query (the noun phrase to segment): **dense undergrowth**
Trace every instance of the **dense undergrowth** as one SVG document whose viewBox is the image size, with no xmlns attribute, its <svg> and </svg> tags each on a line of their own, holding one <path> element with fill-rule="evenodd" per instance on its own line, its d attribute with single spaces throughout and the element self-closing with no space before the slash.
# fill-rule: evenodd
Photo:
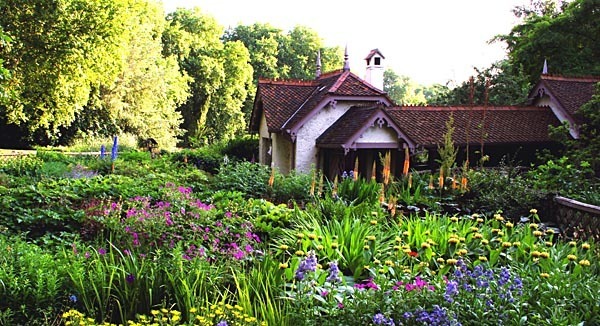
<svg viewBox="0 0 600 326">
<path fill-rule="evenodd" d="M 506 166 L 496 169 L 467 171 L 452 179 L 421 173 L 369 181 L 352 174 L 330 181 L 316 173 L 283 175 L 252 162 L 248 157 L 224 149 L 188 151 L 151 157 L 147 152 L 122 153 L 114 161 L 92 157 L 73 157 L 53 152 L 0 161 L 0 325 L 118 324 L 199 325 L 315 325 L 459 325 L 503 324 L 564 325 L 600 323 L 599 245 L 591 239 L 566 237 L 547 222 L 546 200 L 556 193 L 594 202 L 598 197 L 597 186 L 585 165 L 571 166 L 561 158 L 525 172 Z"/>
</svg>

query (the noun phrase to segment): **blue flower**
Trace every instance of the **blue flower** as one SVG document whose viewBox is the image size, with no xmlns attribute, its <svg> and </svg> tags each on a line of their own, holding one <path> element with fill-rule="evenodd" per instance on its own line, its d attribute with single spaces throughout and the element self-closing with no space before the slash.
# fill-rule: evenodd
<svg viewBox="0 0 600 326">
<path fill-rule="evenodd" d="M 315 254 L 314 251 L 309 251 L 307 254 L 306 259 L 302 260 L 299 265 L 297 270 L 296 271 L 296 277 L 299 281 L 304 279 L 304 274 L 307 272 L 313 272 L 316 270 L 317 264 L 317 259 Z"/>
<path fill-rule="evenodd" d="M 339 276 L 340 271 L 339 269 L 336 261 L 334 261 L 330 263 L 329 274 L 327 278 L 326 277 L 326 281 L 332 283 L 341 282 L 341 278 Z"/>
<path fill-rule="evenodd" d="M 217 326 L 228 326 L 228 324 L 226 320 L 221 320 L 220 322 L 215 325 Z"/>
<path fill-rule="evenodd" d="M 70 294 L 69 299 L 72 303 L 76 303 L 77 302 L 77 298 L 76 295 L 71 295 Z"/>
<path fill-rule="evenodd" d="M 373 323 L 376 325 L 382 325 L 386 320 L 385 316 L 381 313 L 378 313 L 373 316 Z"/>
</svg>

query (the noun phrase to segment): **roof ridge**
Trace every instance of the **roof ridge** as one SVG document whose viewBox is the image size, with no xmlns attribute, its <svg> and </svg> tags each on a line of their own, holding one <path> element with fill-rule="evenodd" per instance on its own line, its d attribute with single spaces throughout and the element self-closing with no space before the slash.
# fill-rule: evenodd
<svg viewBox="0 0 600 326">
<path fill-rule="evenodd" d="M 322 74 L 318 79 L 322 79 L 330 77 L 337 74 L 343 73 L 345 71 L 342 69 L 338 69 L 336 70 L 330 71 Z"/>
<path fill-rule="evenodd" d="M 280 79 L 273 79 L 259 78 L 259 85 L 260 83 L 267 84 L 286 85 L 295 86 L 315 86 L 318 84 L 313 80 L 289 79 L 284 80 Z"/>
<path fill-rule="evenodd" d="M 568 81 L 590 82 L 600 82 L 600 76 L 586 75 L 588 76 L 570 76 L 555 74 L 542 74 L 540 77 L 541 80 L 547 80 Z"/>
<path fill-rule="evenodd" d="M 483 110 L 506 111 L 511 111 L 528 110 L 535 111 L 544 110 L 548 108 L 548 106 L 518 106 L 514 105 L 512 106 L 439 106 L 417 105 L 412 105 L 408 106 L 401 106 L 389 107 L 385 110 L 402 110 L 425 111 L 478 111 Z"/>
<path fill-rule="evenodd" d="M 328 91 L 332 93 L 336 91 L 343 83 L 346 79 L 351 73 L 350 71 L 344 71 L 336 81 L 329 89 Z"/>
</svg>

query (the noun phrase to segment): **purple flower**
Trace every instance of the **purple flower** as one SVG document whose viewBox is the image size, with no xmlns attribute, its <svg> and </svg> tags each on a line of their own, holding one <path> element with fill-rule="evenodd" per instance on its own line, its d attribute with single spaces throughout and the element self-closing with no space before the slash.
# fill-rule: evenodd
<svg viewBox="0 0 600 326">
<path fill-rule="evenodd" d="M 89 259 L 90 257 L 90 253 L 86 251 L 84 255 L 86 259 Z"/>
<path fill-rule="evenodd" d="M 327 282 L 334 283 L 341 282 L 341 278 L 339 276 L 340 271 L 338 267 L 338 265 L 336 261 L 332 261 L 330 264 L 329 273 L 328 277 L 326 279 Z"/>
<path fill-rule="evenodd" d="M 132 284 L 135 280 L 135 276 L 132 274 L 128 274 L 125 278 L 125 280 L 128 282 L 126 283 Z"/>
<path fill-rule="evenodd" d="M 220 322 L 215 325 L 218 326 L 228 326 L 228 325 L 227 321 L 223 320 L 220 321 Z"/>
<path fill-rule="evenodd" d="M 301 281 L 304 277 L 305 272 L 314 272 L 316 269 L 317 263 L 317 259 L 315 254 L 314 251 L 309 251 L 305 259 L 301 261 L 296 272 L 296 278 Z"/>
<path fill-rule="evenodd" d="M 102 248 L 99 248 L 98 250 L 98 254 L 101 255 L 105 255 L 107 253 L 106 249 Z"/>
<path fill-rule="evenodd" d="M 386 320 L 385 316 L 381 313 L 378 313 L 373 316 L 373 323 L 376 325 L 382 325 Z"/>
</svg>

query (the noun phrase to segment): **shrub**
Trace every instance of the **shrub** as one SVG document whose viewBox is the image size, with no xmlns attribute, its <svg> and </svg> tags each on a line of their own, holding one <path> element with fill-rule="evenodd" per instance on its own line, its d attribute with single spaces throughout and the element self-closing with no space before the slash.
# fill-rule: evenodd
<svg viewBox="0 0 600 326">
<path fill-rule="evenodd" d="M 263 198 L 267 196 L 268 192 L 268 183 L 271 173 L 270 168 L 264 165 L 248 162 L 238 162 L 240 163 L 223 164 L 220 168 L 218 173 L 214 178 L 212 182 L 213 188 L 216 190 L 223 190 L 238 191 L 243 193 L 248 197 Z"/>
<path fill-rule="evenodd" d="M 222 151 L 222 155 L 227 155 L 230 159 L 240 161 L 256 161 L 258 154 L 259 144 L 257 138 L 251 138 L 248 137 L 244 138 L 237 138 L 229 141 L 224 147 Z"/>
</svg>

